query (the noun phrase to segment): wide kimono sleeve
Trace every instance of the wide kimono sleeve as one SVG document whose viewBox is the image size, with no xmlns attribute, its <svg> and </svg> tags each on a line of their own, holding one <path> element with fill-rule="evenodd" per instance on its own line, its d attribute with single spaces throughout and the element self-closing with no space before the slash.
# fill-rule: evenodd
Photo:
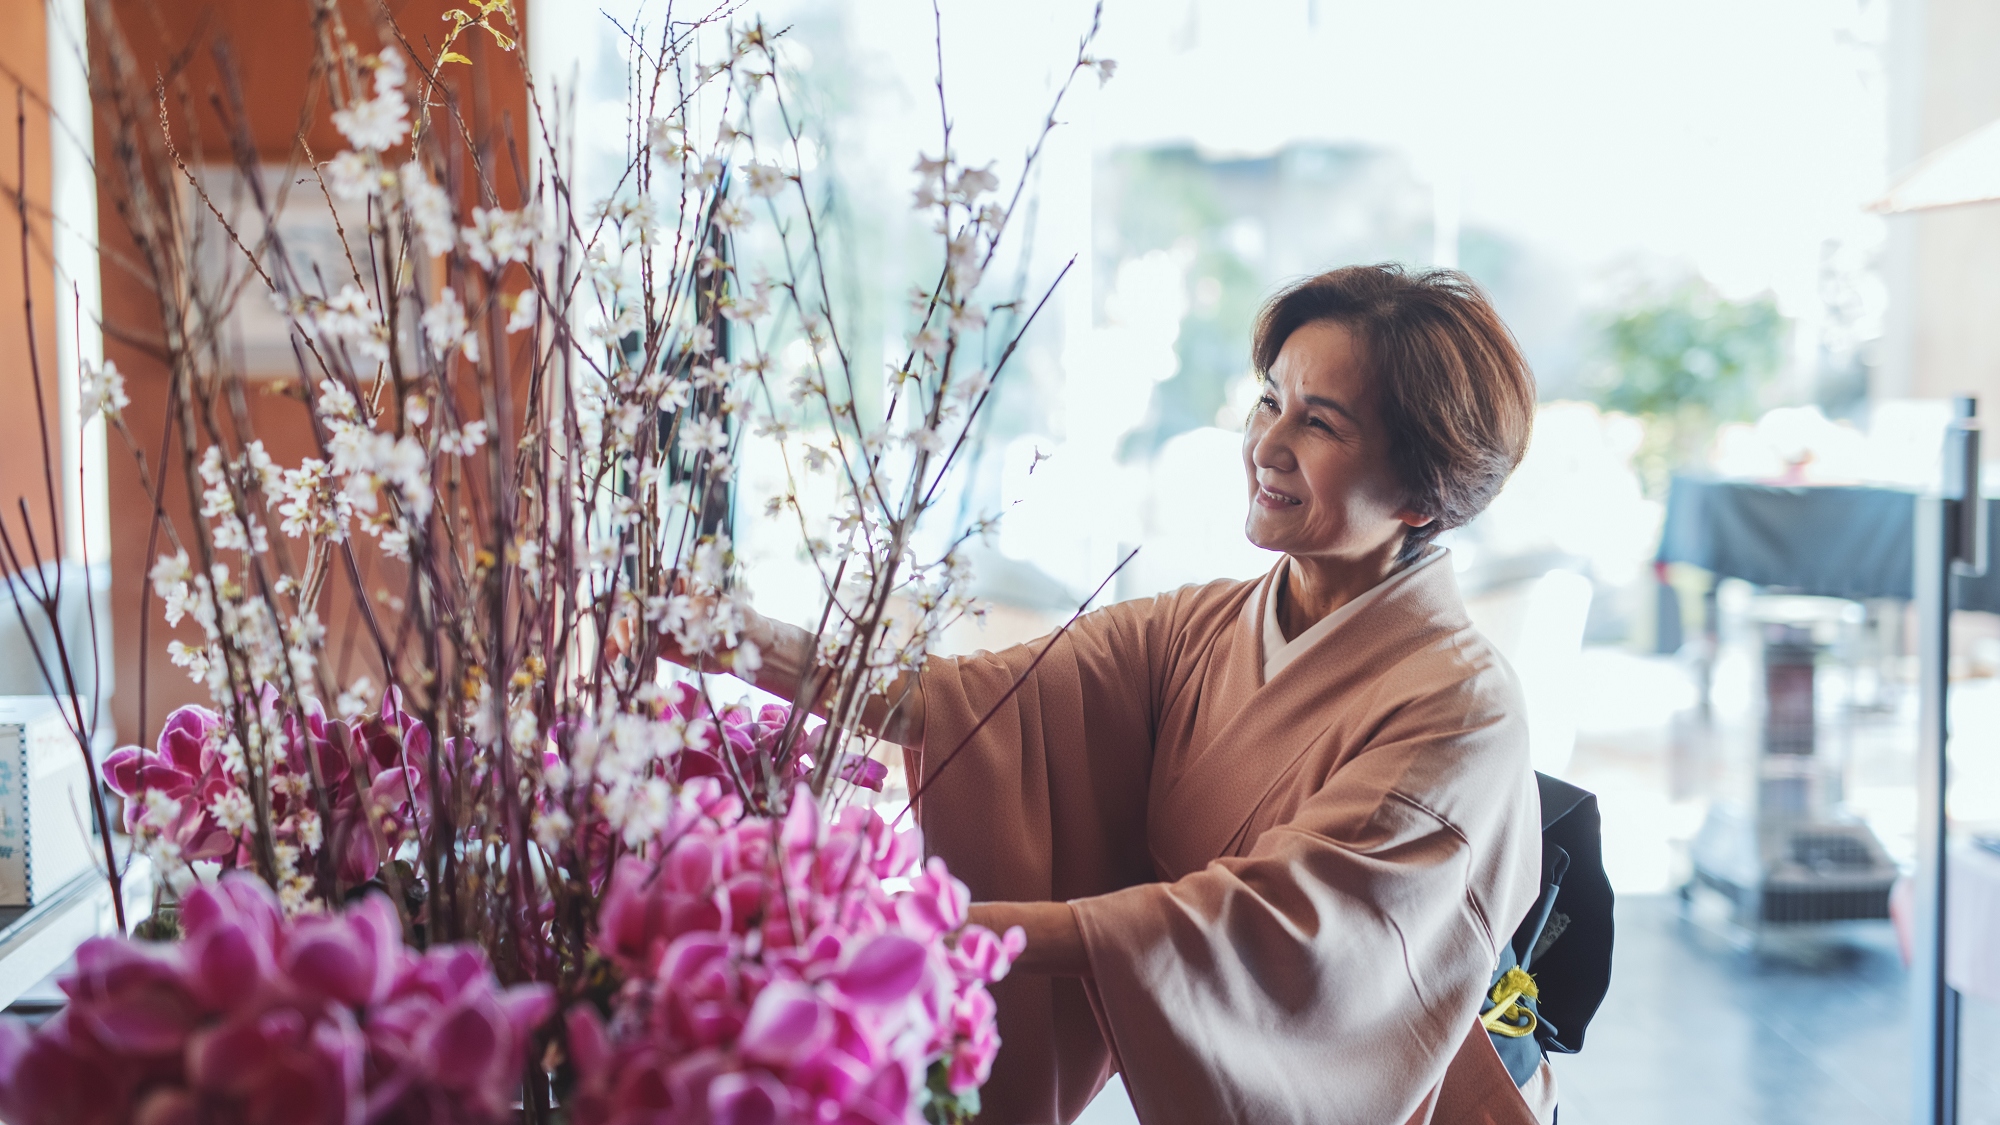
<svg viewBox="0 0 2000 1125">
<path fill-rule="evenodd" d="M 1534 895 L 1532 797 L 1523 798 L 1526 738 L 1510 676 L 1498 670 L 1449 684 L 1396 710 L 1360 752 L 1338 766 L 1287 821 L 1262 831 L 1247 854 L 1219 859 L 1173 883 L 1143 883 L 1073 902 L 1090 956 L 1092 1000 L 1146 1125 L 1223 1121 L 1269 1123 L 1397 1123 L 1430 1118 L 1448 1064 L 1460 1049 L 1491 1054 L 1482 1032 L 1468 1036 L 1495 954 Z"/>
<path fill-rule="evenodd" d="M 929 660 L 922 676 L 926 717 L 924 745 L 907 757 L 913 786 L 927 784 L 917 810 L 929 851 L 945 858 L 980 901 L 1064 901 L 1156 878 L 1147 847 L 1146 814 L 1156 700 L 1167 687 L 1169 653 L 1182 633 L 1193 589 L 1109 606 L 1079 618 L 1059 640 L 1048 638 L 992 653 Z M 1004 1046 L 983 1095 L 986 1122 L 1056 1122 L 1078 1114 L 1110 1074 L 1109 1054 L 1079 980 L 1017 976 L 995 985 Z"/>
</svg>

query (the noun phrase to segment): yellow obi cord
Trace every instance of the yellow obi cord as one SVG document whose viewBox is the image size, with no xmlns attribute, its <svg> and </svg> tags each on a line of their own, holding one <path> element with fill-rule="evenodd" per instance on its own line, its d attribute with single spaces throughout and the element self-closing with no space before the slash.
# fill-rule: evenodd
<svg viewBox="0 0 2000 1125">
<path fill-rule="evenodd" d="M 1529 973 L 1517 967 L 1508 969 L 1488 995 L 1493 1006 L 1481 1016 L 1481 1024 L 1491 1033 L 1513 1038 L 1529 1035 L 1535 1030 L 1538 1022 L 1533 1012 L 1518 1002 L 1522 999 L 1538 999 L 1538 987 Z"/>
</svg>

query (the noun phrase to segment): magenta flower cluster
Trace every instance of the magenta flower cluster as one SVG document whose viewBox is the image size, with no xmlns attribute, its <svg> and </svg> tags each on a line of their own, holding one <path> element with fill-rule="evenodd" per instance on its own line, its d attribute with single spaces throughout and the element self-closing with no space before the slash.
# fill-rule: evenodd
<svg viewBox="0 0 2000 1125">
<path fill-rule="evenodd" d="M 387 857 L 381 851 L 409 831 L 421 829 L 427 804 L 423 765 L 429 754 L 430 736 L 423 724 L 400 710 L 400 695 L 392 689 L 385 695 L 379 714 L 352 723 L 328 718 L 317 701 L 306 701 L 303 725 L 296 714 L 282 717 L 284 754 L 271 764 L 271 817 L 278 840 L 296 846 L 309 861 L 322 847 L 331 847 L 336 875 L 350 886 L 373 879 Z M 226 825 L 215 811 L 231 793 L 238 794 L 246 815 L 250 804 L 239 775 L 228 767 L 224 747 L 228 732 L 224 718 L 205 707 L 190 705 L 176 709 L 165 722 L 153 751 L 127 745 L 107 757 L 100 768 L 107 784 L 125 800 L 126 831 L 136 833 L 149 809 L 149 794 L 172 801 L 175 814 L 159 833 L 177 847 L 180 861 L 217 860 L 228 866 L 250 867 L 248 825 Z M 320 839 L 299 838 L 297 813 L 316 818 L 307 785 L 287 784 L 295 775 L 303 782 L 316 768 L 327 789 L 332 824 L 322 825 Z M 365 778 L 375 820 L 373 829 L 364 817 L 359 778 Z M 276 706 L 277 692 L 266 686 L 258 705 L 267 711 Z"/>
<path fill-rule="evenodd" d="M 235 835 L 221 827 L 211 809 L 218 799 L 236 786 L 225 767 L 216 735 L 222 725 L 220 717 L 207 709 L 190 705 L 175 710 L 164 723 L 153 752 L 134 746 L 121 747 L 101 762 L 101 771 L 108 786 L 125 798 L 124 822 L 127 833 L 136 833 L 148 807 L 139 799 L 151 790 L 178 806 L 170 823 L 160 826 L 161 835 L 176 845 L 185 860 L 218 859 L 234 855 L 239 844 Z"/>
<path fill-rule="evenodd" d="M 602 903 L 596 946 L 626 977 L 607 1021 L 585 1004 L 567 1013 L 567 1043 L 577 1078 L 566 1104 L 588 1125 L 634 1125 L 644 1122 L 731 1125 L 793 1120 L 848 1125 L 921 1122 L 932 1066 L 942 1067 L 950 1094 L 971 1093 L 986 1079 L 999 1043 L 988 984 L 1003 978 L 1024 940 L 1018 927 L 1003 938 L 967 921 L 968 892 L 936 859 L 920 870 L 917 833 L 897 833 L 873 810 L 851 805 L 829 818 L 801 785 L 782 820 L 743 815 L 741 803 L 710 778 L 689 783 L 653 858 L 621 860 Z"/>
<path fill-rule="evenodd" d="M 746 706 L 725 707 L 719 714 L 712 713 L 701 693 L 689 684 L 679 683 L 669 687 L 662 715 L 675 717 L 687 725 L 686 744 L 676 757 L 676 774 L 682 781 L 709 775 L 723 780 L 731 776 L 724 759 L 731 757 L 738 776 L 758 777 L 767 762 L 776 776 L 803 781 L 812 773 L 826 727 L 809 718 L 795 749 L 788 753 L 780 744 L 793 715 L 791 707 L 768 703 L 753 712 Z M 858 754 L 844 753 L 834 776 L 852 785 L 880 792 L 888 774 L 883 764 Z"/>
<path fill-rule="evenodd" d="M 420 953 L 405 947 L 396 911 L 386 898 L 373 894 L 338 916 L 285 921 L 269 888 L 244 873 L 192 891 L 182 904 L 183 941 L 169 946 L 100 937 L 79 948 L 74 973 L 63 982 L 70 1004 L 32 1033 L 16 1021 L 0 1021 L 0 1117 L 16 1125 L 353 1125 L 363 1122 L 447 1125 L 503 1121 L 512 1115 L 521 1086 L 529 1034 L 553 1010 L 553 993 L 543 984 L 501 989 L 479 950 L 449 946 Z"/>
</svg>

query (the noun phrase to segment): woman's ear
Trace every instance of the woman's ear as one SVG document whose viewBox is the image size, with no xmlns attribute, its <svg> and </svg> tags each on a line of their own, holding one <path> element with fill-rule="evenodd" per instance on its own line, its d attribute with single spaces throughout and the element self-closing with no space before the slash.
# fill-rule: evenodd
<svg viewBox="0 0 2000 1125">
<path fill-rule="evenodd" d="M 1408 509 L 1402 509 L 1395 514 L 1397 519 L 1413 529 L 1427 526 L 1434 521 L 1434 517 L 1429 515 L 1422 515 Z"/>
</svg>

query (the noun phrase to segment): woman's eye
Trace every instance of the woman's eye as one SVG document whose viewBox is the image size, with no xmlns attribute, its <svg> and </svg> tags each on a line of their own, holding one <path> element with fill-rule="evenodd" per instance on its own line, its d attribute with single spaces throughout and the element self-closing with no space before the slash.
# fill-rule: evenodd
<svg viewBox="0 0 2000 1125">
<path fill-rule="evenodd" d="M 1277 405 L 1275 400 L 1272 396 L 1266 395 L 1260 397 L 1258 404 L 1261 409 L 1277 410 Z"/>
<path fill-rule="evenodd" d="M 1308 425 L 1329 433 L 1333 432 L 1332 427 L 1318 417 L 1313 417 L 1308 419 Z"/>
</svg>

